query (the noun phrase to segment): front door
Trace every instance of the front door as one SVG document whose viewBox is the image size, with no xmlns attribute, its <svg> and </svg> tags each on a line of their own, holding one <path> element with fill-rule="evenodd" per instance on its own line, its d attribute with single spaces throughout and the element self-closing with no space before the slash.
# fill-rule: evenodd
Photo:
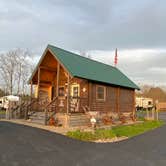
<svg viewBox="0 0 166 166">
<path fill-rule="evenodd" d="M 71 112 L 79 112 L 79 105 L 80 97 L 79 99 L 80 95 L 80 85 L 78 84 L 74 84 L 72 85 L 71 86 L 71 95 L 70 93 L 71 97 L 71 102 L 70 106 Z"/>
<path fill-rule="evenodd" d="M 55 96 L 55 88 L 56 87 L 52 86 L 51 91 L 51 100 L 53 100 Z"/>
</svg>

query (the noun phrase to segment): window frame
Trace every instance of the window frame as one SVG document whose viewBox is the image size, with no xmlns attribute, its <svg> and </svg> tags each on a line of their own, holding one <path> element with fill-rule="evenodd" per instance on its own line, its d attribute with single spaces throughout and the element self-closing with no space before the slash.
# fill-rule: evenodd
<svg viewBox="0 0 166 166">
<path fill-rule="evenodd" d="M 65 98 L 65 92 L 66 94 L 65 90 L 65 86 L 59 86 L 58 89 L 58 97 L 61 98 Z M 63 91 L 64 95 L 62 95 L 64 96 L 60 95 L 60 89 L 62 89 L 63 87 L 64 93 Z"/>
<path fill-rule="evenodd" d="M 79 98 L 80 96 L 80 84 L 72 84 L 71 87 L 70 96 L 74 97 L 75 98 Z M 78 97 L 74 96 L 74 88 L 78 88 L 78 96 L 76 96 Z"/>
<path fill-rule="evenodd" d="M 106 101 L 106 86 L 100 85 L 96 85 L 96 100 L 99 101 Z M 104 90 L 104 98 L 103 99 L 99 98 L 98 97 L 98 88 L 101 88 L 101 86 Z"/>
</svg>

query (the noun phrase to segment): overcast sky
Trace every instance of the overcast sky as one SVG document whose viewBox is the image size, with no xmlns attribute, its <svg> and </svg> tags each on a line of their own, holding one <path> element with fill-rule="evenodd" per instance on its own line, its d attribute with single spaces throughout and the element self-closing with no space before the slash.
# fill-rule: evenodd
<svg viewBox="0 0 166 166">
<path fill-rule="evenodd" d="M 77 52 L 84 51 L 88 52 L 92 58 L 113 65 L 115 47 L 118 48 L 118 67 L 131 78 L 138 83 L 161 84 L 166 84 L 166 0 L 110 0 L 28 0 L 0 0 L 0 52 L 4 52 L 18 47 L 21 48 L 28 48 L 38 58 L 40 56 L 47 44 L 52 44 L 65 49 Z"/>
</svg>

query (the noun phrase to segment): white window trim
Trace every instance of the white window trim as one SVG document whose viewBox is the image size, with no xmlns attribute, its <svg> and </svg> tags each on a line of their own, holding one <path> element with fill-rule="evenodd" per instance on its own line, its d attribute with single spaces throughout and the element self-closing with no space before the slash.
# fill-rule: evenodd
<svg viewBox="0 0 166 166">
<path fill-rule="evenodd" d="M 106 87 L 102 85 L 96 85 L 96 100 L 99 101 L 106 101 Z M 104 88 L 104 99 L 99 99 L 98 97 L 98 93 L 97 95 L 98 91 L 98 87 L 100 87 Z"/>
<path fill-rule="evenodd" d="M 80 97 L 80 85 L 78 84 L 72 84 L 71 86 L 71 90 L 70 94 L 73 98 L 74 94 L 73 89 L 74 87 L 78 87 L 78 97 Z"/>
</svg>

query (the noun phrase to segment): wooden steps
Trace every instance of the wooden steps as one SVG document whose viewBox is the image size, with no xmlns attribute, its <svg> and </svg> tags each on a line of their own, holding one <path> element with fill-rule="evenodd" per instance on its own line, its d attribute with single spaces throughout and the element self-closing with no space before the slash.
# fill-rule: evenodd
<svg viewBox="0 0 166 166">
<path fill-rule="evenodd" d="M 88 126 L 90 125 L 90 120 L 86 114 L 82 113 L 77 113 L 75 114 L 71 114 L 69 118 L 69 126 L 72 127 Z"/>
<path fill-rule="evenodd" d="M 37 112 L 33 113 L 31 116 L 30 114 L 29 120 L 30 118 L 31 122 L 44 125 L 45 123 L 45 112 Z"/>
</svg>

